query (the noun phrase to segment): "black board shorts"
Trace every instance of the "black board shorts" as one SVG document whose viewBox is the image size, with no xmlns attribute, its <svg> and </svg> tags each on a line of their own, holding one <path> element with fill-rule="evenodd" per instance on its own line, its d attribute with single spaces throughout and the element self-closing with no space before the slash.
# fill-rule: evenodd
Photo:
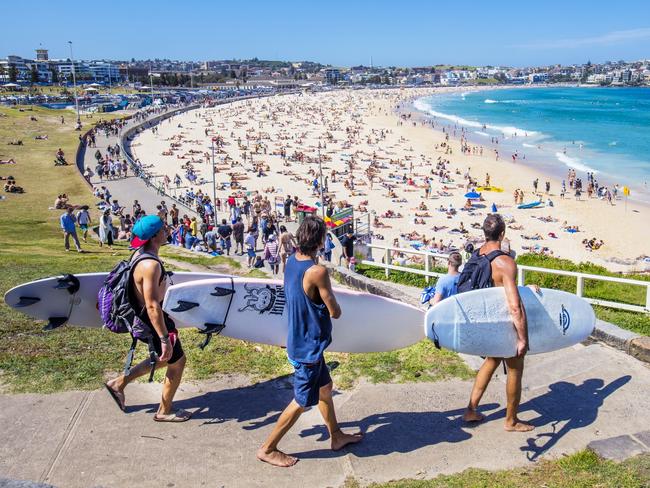
<svg viewBox="0 0 650 488">
<path fill-rule="evenodd" d="M 177 330 L 173 321 L 167 314 L 164 314 L 166 326 L 169 333 L 176 333 L 176 339 L 174 343 L 171 356 L 167 363 L 168 364 L 173 364 L 175 363 L 184 356 L 184 351 L 181 343 L 180 338 L 177 334 Z M 152 326 L 152 340 L 154 348 L 158 356 L 162 355 L 162 344 L 156 332 Z M 147 343 L 147 341 L 139 338 L 142 342 Z"/>
</svg>

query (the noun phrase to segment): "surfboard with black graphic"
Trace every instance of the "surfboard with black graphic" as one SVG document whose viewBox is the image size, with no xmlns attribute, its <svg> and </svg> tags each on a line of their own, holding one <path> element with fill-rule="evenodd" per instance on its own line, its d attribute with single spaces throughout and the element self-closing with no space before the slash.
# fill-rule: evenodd
<svg viewBox="0 0 650 488">
<path fill-rule="evenodd" d="M 245 278 L 225 279 L 221 278 L 189 282 L 172 286 L 167 291 L 162 308 L 178 323 L 209 329 L 220 329 L 223 336 L 270 345 L 285 346 L 287 338 L 287 313 L 285 307 L 286 301 L 282 281 Z M 393 350 L 409 346 L 424 338 L 422 327 L 424 312 L 417 308 L 391 299 L 346 289 L 335 288 L 334 292 L 342 311 L 341 319 L 333 320 L 332 343 L 327 350 L 334 352 L 377 352 Z"/>
</svg>

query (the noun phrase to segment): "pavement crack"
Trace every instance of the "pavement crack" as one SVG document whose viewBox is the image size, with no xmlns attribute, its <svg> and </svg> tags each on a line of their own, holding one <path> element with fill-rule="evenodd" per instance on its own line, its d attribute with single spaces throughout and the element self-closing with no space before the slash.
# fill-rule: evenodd
<svg viewBox="0 0 650 488">
<path fill-rule="evenodd" d="M 75 434 L 81 418 L 90 404 L 95 393 L 94 391 L 85 393 L 77 406 L 70 419 L 62 437 L 55 450 L 49 462 L 46 466 L 43 472 L 39 478 L 39 482 L 47 482 L 59 461 L 63 457 L 63 453 L 70 444 Z"/>
</svg>

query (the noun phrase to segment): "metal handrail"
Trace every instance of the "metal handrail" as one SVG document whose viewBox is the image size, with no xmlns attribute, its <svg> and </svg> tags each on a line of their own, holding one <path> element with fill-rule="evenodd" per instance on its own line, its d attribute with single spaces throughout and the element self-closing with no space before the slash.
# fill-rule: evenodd
<svg viewBox="0 0 650 488">
<path fill-rule="evenodd" d="M 535 272 L 576 277 L 576 295 L 583 298 L 592 304 L 636 312 L 650 313 L 650 281 L 623 278 L 547 268 L 523 265 L 518 265 L 518 274 L 517 279 L 519 287 L 525 285 L 525 272 Z M 364 259 L 361 264 L 372 266 L 384 269 L 386 277 L 390 276 L 390 271 L 400 271 L 425 276 L 427 283 L 431 277 L 440 277 L 445 275 L 431 270 L 431 259 L 448 259 L 450 254 L 440 254 L 420 250 L 394 247 L 369 243 L 366 247 L 383 251 L 382 262 Z M 594 298 L 584 297 L 584 280 L 614 282 L 634 286 L 641 286 L 646 287 L 646 301 L 645 306 L 629 304 Z M 394 252 L 399 253 L 425 256 L 424 263 L 424 269 L 415 268 L 391 264 L 391 257 Z"/>
</svg>

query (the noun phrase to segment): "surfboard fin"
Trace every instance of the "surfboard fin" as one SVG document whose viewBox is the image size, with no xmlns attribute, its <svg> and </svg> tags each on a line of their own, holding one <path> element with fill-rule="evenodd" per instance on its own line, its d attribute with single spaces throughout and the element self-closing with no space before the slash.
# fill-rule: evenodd
<svg viewBox="0 0 650 488">
<path fill-rule="evenodd" d="M 36 297 L 25 297 L 21 296 L 19 299 L 18 303 L 14 305 L 14 307 L 19 308 L 26 307 L 34 304 L 40 301 L 40 298 Z"/>
<path fill-rule="evenodd" d="M 218 297 L 225 296 L 227 296 L 235 293 L 235 289 L 224 288 L 219 286 L 215 286 L 215 291 L 210 294 L 210 295 Z"/>
<path fill-rule="evenodd" d="M 68 317 L 49 317 L 47 325 L 42 329 L 45 331 L 50 331 L 55 329 L 63 325 L 68 321 Z"/>
<path fill-rule="evenodd" d="M 197 331 L 201 334 L 205 334 L 206 336 L 205 340 L 199 345 L 200 350 L 204 350 L 210 342 L 214 333 L 218 335 L 225 327 L 225 324 L 221 324 L 205 323 L 203 329 L 200 329 Z"/>
<path fill-rule="evenodd" d="M 199 306 L 199 304 L 195 302 L 193 302 L 182 300 L 178 300 L 177 305 L 175 308 L 171 309 L 171 311 L 176 312 L 184 312 L 192 309 Z"/>
<path fill-rule="evenodd" d="M 67 274 L 57 280 L 57 285 L 54 287 L 57 289 L 64 289 L 68 291 L 70 295 L 74 294 L 78 291 L 80 287 L 80 283 L 77 277 L 71 274 Z"/>
</svg>

